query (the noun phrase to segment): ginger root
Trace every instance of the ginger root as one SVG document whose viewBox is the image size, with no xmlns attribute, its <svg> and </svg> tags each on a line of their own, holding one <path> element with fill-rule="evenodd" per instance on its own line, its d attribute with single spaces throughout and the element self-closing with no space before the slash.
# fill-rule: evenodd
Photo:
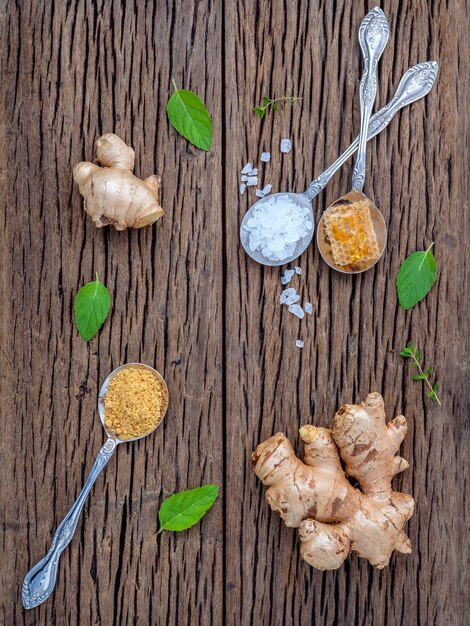
<svg viewBox="0 0 470 626">
<path fill-rule="evenodd" d="M 406 418 L 400 415 L 387 424 L 382 395 L 372 392 L 358 405 L 345 405 L 334 416 L 332 429 L 304 425 L 299 431 L 304 444 L 304 462 L 297 458 L 289 441 L 282 433 L 278 433 L 259 445 L 253 454 L 254 471 L 267 487 L 266 499 L 272 509 L 278 512 L 287 526 L 299 528 L 302 557 L 315 568 L 322 570 L 339 568 L 352 550 L 379 569 L 388 565 L 393 550 L 405 553 L 411 552 L 411 544 L 402 527 L 413 514 L 414 500 L 410 495 L 392 491 L 391 478 L 408 467 L 408 463 L 396 454 L 407 432 Z M 359 489 L 352 485 L 347 476 L 353 477 L 359 483 Z"/>
<path fill-rule="evenodd" d="M 80 162 L 73 168 L 73 176 L 84 199 L 84 208 L 98 228 L 112 224 L 118 230 L 123 230 L 129 227 L 140 228 L 151 224 L 165 214 L 159 203 L 160 177 L 155 175 L 142 180 L 133 175 L 135 154 L 133 149 L 116 135 L 111 133 L 100 137 L 95 143 L 96 160 L 102 167 L 89 162 Z"/>
</svg>

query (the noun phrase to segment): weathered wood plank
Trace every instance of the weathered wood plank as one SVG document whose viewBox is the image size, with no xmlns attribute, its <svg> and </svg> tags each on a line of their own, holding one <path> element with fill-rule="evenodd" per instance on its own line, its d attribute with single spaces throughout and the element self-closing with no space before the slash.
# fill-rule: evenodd
<svg viewBox="0 0 470 626">
<path fill-rule="evenodd" d="M 158 506 L 169 493 L 209 482 L 222 483 L 222 310 L 218 300 L 222 287 L 221 161 L 214 154 L 220 154 L 222 128 L 216 124 L 213 150 L 207 154 L 192 149 L 171 129 L 164 113 L 173 78 L 202 95 L 216 119 L 221 119 L 221 3 L 91 2 L 79 1 L 63 3 L 5 3 L 2 18 L 2 79 L 6 89 L 2 97 L 2 220 L 1 239 L 3 302 L 1 349 L 3 465 L 1 484 L 3 521 L 0 616 L 1 624 L 171 624 L 220 623 L 222 607 L 222 508 L 219 503 L 202 524 L 181 535 L 156 535 Z M 97 390 L 108 371 L 126 361 L 142 361 L 156 366 L 167 377 L 172 403 L 164 424 L 150 439 L 119 449 L 93 490 L 76 537 L 62 559 L 56 592 L 50 600 L 35 611 L 23 612 L 19 594 L 23 577 L 50 545 L 52 533 L 77 494 L 104 439 L 96 411 Z M 71 166 L 83 158 L 92 159 L 94 139 L 112 129 L 135 147 L 138 174 L 162 173 L 165 218 L 154 227 L 127 233 L 96 229 L 82 211 L 82 202 L 71 176 Z M 112 291 L 113 311 L 98 338 L 85 345 L 73 328 L 73 296 L 80 285 L 92 278 L 95 270 Z"/>
<path fill-rule="evenodd" d="M 465 624 L 465 603 L 469 598 L 463 574 L 469 551 L 463 546 L 465 497 L 464 458 L 469 439 L 465 423 L 470 397 L 459 381 L 469 362 L 468 327 L 468 284 L 461 281 L 468 272 L 468 259 L 457 253 L 458 246 L 469 244 L 465 171 L 469 169 L 463 103 L 468 98 L 469 80 L 464 79 L 469 47 L 464 42 L 464 3 L 382 3 L 390 20 L 392 36 L 380 65 L 379 102 L 382 106 L 393 94 L 404 70 L 421 60 L 435 59 L 440 62 L 440 82 L 427 99 L 402 112 L 385 133 L 370 144 L 367 191 L 383 211 L 390 230 L 386 256 L 375 269 L 359 277 L 335 275 L 322 261 L 313 245 L 299 262 L 305 274 L 293 283 L 314 305 L 314 315 L 301 323 L 278 304 L 280 270 L 261 268 L 248 259 L 238 244 L 238 227 L 255 194 L 239 199 L 237 173 L 244 162 L 257 160 L 261 151 L 271 149 L 274 158 L 265 168 L 264 182 L 273 182 L 273 190 L 300 190 L 348 145 L 359 129 L 358 82 L 361 66 L 356 30 L 371 1 L 360 7 L 349 2 L 276 2 L 226 4 L 226 44 L 227 158 L 226 373 L 230 382 L 227 386 L 227 486 L 226 530 L 227 624 L 364 624 Z M 341 403 L 359 399 L 372 390 L 382 391 L 391 417 L 403 410 L 410 422 L 410 431 L 402 451 L 413 467 L 396 481 L 398 487 L 416 496 L 416 513 L 408 527 L 414 548 L 413 556 L 395 555 L 388 570 L 378 573 L 354 556 L 339 572 L 317 573 L 300 560 L 295 532 L 286 528 L 264 503 L 263 490 L 250 469 L 251 450 L 264 438 L 281 429 L 296 441 L 298 427 L 309 420 L 326 426 Z M 435 240 L 440 279 L 427 300 L 407 314 L 397 307 L 394 283 L 399 265 L 407 254 Z M 444 407 L 431 405 L 398 353 L 409 338 L 424 348 L 427 361 L 436 364 Z M 249 109 L 263 97 L 295 92 L 303 97 L 302 105 L 259 121 Z M 350 188 L 351 167 L 345 167 L 313 205 L 317 215 Z M 281 157 L 278 147 L 281 137 L 293 138 L 294 153 Z M 294 346 L 298 337 L 306 342 L 302 351 Z"/>
<path fill-rule="evenodd" d="M 400 113 L 387 132 L 371 144 L 367 191 L 386 214 L 390 234 L 387 255 L 371 273 L 355 278 L 336 276 L 322 263 L 313 245 L 301 261 L 305 275 L 295 283 L 314 304 L 314 315 L 300 324 L 277 304 L 280 271 L 261 269 L 247 259 L 238 242 L 238 225 L 253 196 L 238 199 L 238 172 L 245 160 L 256 160 L 263 148 L 273 150 L 264 178 L 278 189 L 300 189 L 338 155 L 357 132 L 359 119 L 357 81 L 361 65 L 355 32 L 371 1 L 361 8 L 347 2 L 144 2 L 73 2 L 41 6 L 6 0 L 2 6 L 0 175 L 3 204 L 0 234 L 2 309 L 0 333 L 1 431 L 0 517 L 3 524 L 0 565 L 0 624 L 324 624 L 464 624 L 469 597 L 466 492 L 469 394 L 464 381 L 469 362 L 468 325 L 468 225 L 468 44 L 465 39 L 466 2 L 383 3 L 393 34 L 381 64 L 379 103 L 391 98 L 402 73 L 415 62 L 434 57 L 441 65 L 439 83 L 427 99 Z M 412 426 L 402 452 L 413 466 L 396 484 L 416 497 L 417 511 L 408 529 L 415 549 L 412 557 L 394 556 L 390 568 L 380 574 L 354 557 L 340 572 L 320 574 L 300 561 L 296 536 L 269 511 L 250 467 L 251 450 L 262 438 L 282 429 L 295 439 L 297 428 L 314 414 L 316 423 L 326 425 L 340 403 L 356 399 L 374 388 L 383 391 L 390 413 L 405 412 Z M 95 411 L 98 385 L 110 369 L 132 359 L 153 363 L 168 379 L 173 404 L 163 427 L 150 439 L 119 450 L 92 493 L 77 536 L 63 558 L 56 594 L 37 611 L 23 612 L 19 592 L 24 573 L 49 547 L 52 533 L 80 488 L 103 439 Z M 91 156 L 96 136 L 114 129 L 137 148 L 137 173 L 164 175 L 163 201 L 168 216 L 151 229 L 123 234 L 95 229 L 81 211 L 81 200 L 70 176 L 71 163 Z M 201 525 L 182 535 L 155 536 L 157 505 L 172 491 L 211 481 L 225 483 L 225 498 Z M 207 156 L 192 149 L 170 129 L 164 111 L 172 77 L 203 95 L 215 121 L 214 148 Z M 396 306 L 394 280 L 402 258 L 433 240 L 440 271 L 439 282 L 425 302 L 406 314 Z M 97 271 L 113 292 L 113 314 L 98 337 L 86 347 L 72 328 L 73 293 Z M 436 366 L 442 389 L 443 409 L 430 404 L 397 353 L 408 338 L 425 347 L 425 357 Z M 249 109 L 264 96 L 294 91 L 304 97 L 301 105 L 260 122 Z M 351 184 L 347 166 L 313 205 L 318 214 Z M 294 152 L 281 158 L 276 146 L 282 136 L 294 138 Z M 299 336 L 306 342 L 302 352 L 293 345 Z"/>
</svg>

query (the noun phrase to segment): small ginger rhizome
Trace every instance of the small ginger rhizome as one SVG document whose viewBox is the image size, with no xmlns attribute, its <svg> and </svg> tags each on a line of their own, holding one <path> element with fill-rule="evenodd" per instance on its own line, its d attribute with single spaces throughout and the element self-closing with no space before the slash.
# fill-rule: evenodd
<svg viewBox="0 0 470 626">
<path fill-rule="evenodd" d="M 401 415 L 387 423 L 382 395 L 372 392 L 359 405 L 344 405 L 335 415 L 331 429 L 306 425 L 299 430 L 304 446 L 304 462 L 297 457 L 290 442 L 281 432 L 260 444 L 253 454 L 254 470 L 260 480 L 267 486 L 266 499 L 272 510 L 278 512 L 288 527 L 299 528 L 302 558 L 318 570 L 338 569 L 352 551 L 379 569 L 386 567 L 394 550 L 405 553 L 411 553 L 410 541 L 403 528 L 413 513 L 414 501 L 411 495 L 393 491 L 391 485 L 393 477 L 409 467 L 408 462 L 396 454 L 407 432 L 406 418 Z M 358 487 L 353 486 L 348 477 L 357 481 Z"/>
</svg>

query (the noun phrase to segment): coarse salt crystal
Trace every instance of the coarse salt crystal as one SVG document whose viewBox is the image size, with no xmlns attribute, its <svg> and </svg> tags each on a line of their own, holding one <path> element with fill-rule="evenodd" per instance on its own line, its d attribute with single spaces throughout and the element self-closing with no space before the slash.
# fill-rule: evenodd
<svg viewBox="0 0 470 626">
<path fill-rule="evenodd" d="M 302 340 L 298 339 L 297 341 L 296 339 L 296 347 L 301 348 L 305 347 L 304 346 L 304 342 Z"/>
<path fill-rule="evenodd" d="M 244 175 L 241 176 L 241 181 L 244 182 L 246 182 L 248 180 L 248 176 Z"/>
<path fill-rule="evenodd" d="M 272 188 L 272 186 L 271 184 L 267 184 L 263 189 L 263 193 L 266 195 L 269 194 Z"/>
<path fill-rule="evenodd" d="M 296 292 L 295 288 L 286 288 L 281 294 L 280 299 L 280 303 L 285 305 L 287 297 L 291 295 L 294 295 Z"/>
<path fill-rule="evenodd" d="M 299 301 L 300 297 L 296 292 L 295 288 L 288 288 L 282 292 L 280 298 L 280 303 L 290 305 L 295 303 Z"/>
<path fill-rule="evenodd" d="M 249 176 L 257 176 L 258 174 L 258 168 L 255 168 L 253 169 L 249 172 L 248 173 Z"/>
<path fill-rule="evenodd" d="M 301 306 L 297 304 L 292 304 L 288 306 L 289 313 L 290 312 L 296 316 L 301 320 L 304 316 L 304 312 Z"/>
<path fill-rule="evenodd" d="M 281 283 L 284 285 L 288 284 L 292 278 L 294 274 L 294 270 L 292 270 L 286 269 L 283 276 L 281 278 Z"/>
<path fill-rule="evenodd" d="M 263 162 L 269 162 L 271 157 L 271 156 L 269 152 L 263 152 L 261 155 L 260 160 Z"/>
<path fill-rule="evenodd" d="M 247 186 L 254 186 L 258 184 L 258 180 L 257 176 L 249 176 L 247 179 Z"/>
<path fill-rule="evenodd" d="M 299 266 L 295 266 L 295 273 L 299 275 L 303 274 L 302 273 L 302 269 Z"/>
<path fill-rule="evenodd" d="M 247 243 L 250 251 L 259 250 L 265 258 L 274 261 L 284 261 L 294 255 L 298 242 L 309 234 L 313 227 L 311 221 L 309 226 L 306 222 L 306 217 L 310 215 L 308 209 L 297 204 L 287 195 L 275 195 L 258 202 L 253 208 L 249 218 L 243 226 L 244 230 L 248 232 Z M 257 184 L 248 177 L 247 186 Z M 253 177 L 257 181 L 257 177 Z"/>
<path fill-rule="evenodd" d="M 264 191 L 260 189 L 257 189 L 255 193 L 257 194 L 255 195 L 261 198 L 263 198 L 265 195 Z"/>
<path fill-rule="evenodd" d="M 310 302 L 306 302 L 304 306 L 305 313 L 312 314 L 313 310 L 313 307 L 311 303 Z"/>
<path fill-rule="evenodd" d="M 282 153 L 289 153 L 292 147 L 292 143 L 290 139 L 286 138 L 284 139 L 282 139 L 280 143 L 280 149 Z"/>
<path fill-rule="evenodd" d="M 252 169 L 252 165 L 251 163 L 247 163 L 243 168 L 241 171 L 241 174 L 248 174 Z"/>
<path fill-rule="evenodd" d="M 245 191 L 246 187 L 246 185 L 243 181 L 240 185 L 240 194 L 243 195 Z"/>
</svg>

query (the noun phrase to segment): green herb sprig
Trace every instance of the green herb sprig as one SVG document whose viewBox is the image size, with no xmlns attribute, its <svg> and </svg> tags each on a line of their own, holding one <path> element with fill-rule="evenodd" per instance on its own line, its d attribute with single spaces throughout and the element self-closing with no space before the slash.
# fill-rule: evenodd
<svg viewBox="0 0 470 626">
<path fill-rule="evenodd" d="M 436 401 L 440 405 L 442 405 L 437 395 L 438 383 L 436 380 L 432 385 L 430 381 L 430 376 L 433 368 L 429 367 L 423 370 L 421 365 L 422 355 L 418 349 L 413 347 L 412 343 L 408 342 L 407 346 L 399 354 L 404 357 L 412 360 L 412 366 L 417 367 L 419 373 L 413 376 L 413 380 L 418 381 L 423 380 L 429 388 L 428 396 L 431 400 Z"/>
<path fill-rule="evenodd" d="M 158 535 L 164 530 L 171 531 L 182 531 L 187 529 L 196 524 L 206 513 L 212 506 L 217 498 L 219 491 L 218 485 L 212 484 L 208 484 L 198 488 L 173 494 L 163 502 L 159 511 L 159 517 L 160 527 Z"/>
<path fill-rule="evenodd" d="M 273 98 L 263 97 L 263 106 L 252 107 L 252 111 L 258 115 L 260 119 L 264 118 L 269 108 L 273 111 L 277 111 L 279 107 L 283 110 L 285 109 L 287 103 L 289 103 L 293 106 L 296 102 L 303 99 L 295 95 L 291 96 L 285 96 L 285 95 L 279 98 Z"/>
</svg>

